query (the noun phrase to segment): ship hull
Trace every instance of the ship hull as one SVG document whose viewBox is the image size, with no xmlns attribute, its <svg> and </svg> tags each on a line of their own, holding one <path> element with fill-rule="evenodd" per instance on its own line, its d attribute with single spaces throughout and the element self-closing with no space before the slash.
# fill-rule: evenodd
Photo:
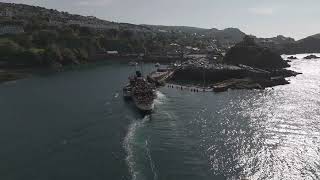
<svg viewBox="0 0 320 180">
<path fill-rule="evenodd" d="M 131 96 L 131 92 L 125 91 L 123 91 L 123 97 L 126 99 L 131 99 L 132 97 Z"/>
<path fill-rule="evenodd" d="M 136 107 L 142 112 L 152 112 L 154 108 L 154 104 L 153 102 L 147 103 L 139 103 L 137 99 L 133 97 L 133 100 Z"/>
</svg>

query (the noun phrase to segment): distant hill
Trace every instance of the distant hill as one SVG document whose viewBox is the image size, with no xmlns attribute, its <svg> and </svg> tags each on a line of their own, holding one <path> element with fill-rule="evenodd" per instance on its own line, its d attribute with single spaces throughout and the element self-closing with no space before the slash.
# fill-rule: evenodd
<svg viewBox="0 0 320 180">
<path fill-rule="evenodd" d="M 144 25 L 146 24 L 139 25 L 127 23 L 120 23 L 99 19 L 95 17 L 91 16 L 85 16 L 70 14 L 67 12 L 63 12 L 52 9 L 21 4 L 7 3 L 0 3 L 0 9 L 5 10 L 2 12 L 9 11 L 15 20 L 19 20 L 26 24 L 34 19 L 39 19 L 47 21 L 47 24 L 51 26 L 61 26 L 78 25 L 82 27 L 86 27 L 94 29 L 101 31 L 107 31 L 111 29 L 119 30 L 123 31 L 126 30 L 138 33 L 146 33 L 153 34 L 152 37 L 160 33 L 161 33 L 161 37 L 165 36 L 170 37 L 175 36 L 178 38 L 187 37 L 193 39 L 193 42 L 187 41 L 185 45 L 194 46 L 192 43 L 201 39 L 200 43 L 204 46 L 202 42 L 206 41 L 206 45 L 212 46 L 212 42 L 210 39 L 216 40 L 215 44 L 222 47 L 227 48 L 241 41 L 245 34 L 241 30 L 234 28 L 228 28 L 223 30 L 219 30 L 214 28 L 210 29 L 182 26 L 174 26 L 152 25 Z M 4 19 L 0 17 L 0 24 Z M 180 40 L 179 43 L 184 42 Z"/>
<path fill-rule="evenodd" d="M 223 30 L 217 30 L 215 29 L 208 32 L 210 36 L 215 38 L 216 40 L 227 43 L 232 43 L 230 44 L 241 42 L 246 35 L 246 34 L 239 29 L 235 28 L 227 28 Z"/>
<path fill-rule="evenodd" d="M 311 37 L 315 38 L 320 39 L 320 33 L 318 34 L 316 34 L 309 37 Z"/>
<path fill-rule="evenodd" d="M 215 39 L 216 40 L 223 44 L 225 44 L 230 43 L 228 44 L 233 45 L 236 43 L 240 42 L 244 38 L 246 34 L 239 29 L 235 28 L 228 28 L 221 30 L 215 28 L 209 29 L 193 27 L 183 26 L 172 26 L 152 25 L 142 25 L 144 26 L 152 29 L 155 31 L 171 33 L 173 32 L 176 33 L 184 33 L 195 34 L 206 37 Z"/>
<path fill-rule="evenodd" d="M 269 48 L 276 52 L 280 53 L 281 54 L 290 54 L 311 53 L 320 53 L 320 34 L 316 34 L 314 35 L 313 35 L 297 41 L 292 38 L 279 35 L 279 36 L 271 38 L 258 38 L 254 36 L 252 36 L 255 40 L 255 42 L 261 46 Z"/>
<path fill-rule="evenodd" d="M 316 34 L 303 39 L 301 39 L 301 40 L 286 44 L 281 51 L 282 53 L 289 54 L 309 53 L 319 53 L 320 51 L 320 34 Z"/>
<path fill-rule="evenodd" d="M 181 54 L 221 54 L 227 51 L 236 44 L 242 41 L 246 34 L 239 29 L 235 28 L 228 28 L 221 30 L 215 28 L 209 29 L 185 26 L 139 25 L 127 23 L 121 23 L 104 20 L 91 16 L 82 16 L 45 8 L 21 4 L 5 3 L 0 3 L 0 45 L 3 49 L 0 52 L 0 61 L 4 61 L 8 64 L 14 62 L 10 59 L 16 59 L 18 64 L 55 64 L 63 65 L 84 63 L 90 61 L 91 58 L 111 51 L 116 51 L 123 55 L 144 53 L 147 56 L 160 56 L 164 57 L 171 56 L 180 56 Z M 320 34 L 317 34 L 298 41 L 288 37 L 280 36 L 272 38 L 254 38 L 258 44 L 276 51 L 280 53 L 289 53 L 320 52 Z M 32 59 L 27 62 L 26 59 Z"/>
<path fill-rule="evenodd" d="M 237 44 L 229 50 L 223 60 L 224 62 L 237 65 L 238 64 L 242 64 L 246 65 L 263 69 L 279 69 L 287 67 L 289 67 L 289 64 L 281 58 L 281 56 L 268 48 L 265 48 L 260 46 L 256 43 L 254 38 L 249 36 L 246 36 L 243 41 Z"/>
<path fill-rule="evenodd" d="M 69 25 L 79 25 L 83 27 L 88 27 L 94 29 L 102 30 L 113 29 L 121 29 L 134 30 L 149 31 L 145 27 L 133 24 L 125 23 L 118 23 L 100 19 L 93 16 L 84 16 L 73 14 L 67 13 L 69 12 L 58 11 L 54 9 L 48 9 L 41 7 L 22 4 L 8 3 L 4 3 L 0 2 L 0 18 L 2 19 L 5 17 L 4 14 L 7 16 L 12 16 L 14 20 L 28 21 L 34 19 L 34 18 L 47 20 L 49 24 L 54 26 Z"/>
<path fill-rule="evenodd" d="M 152 25 L 142 24 L 141 26 L 147 27 L 155 31 L 170 32 L 174 32 L 193 33 L 203 33 L 209 30 L 207 29 L 195 27 L 181 26 L 172 26 L 156 25 Z"/>
</svg>

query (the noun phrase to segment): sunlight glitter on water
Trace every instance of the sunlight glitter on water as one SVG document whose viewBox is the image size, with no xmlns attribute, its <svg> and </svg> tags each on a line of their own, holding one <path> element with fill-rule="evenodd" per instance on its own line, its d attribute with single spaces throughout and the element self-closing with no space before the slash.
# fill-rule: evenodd
<svg viewBox="0 0 320 180">
<path fill-rule="evenodd" d="M 254 179 L 264 178 L 269 179 L 304 179 L 306 178 L 317 179 L 320 175 L 318 171 L 320 156 L 318 147 L 320 143 L 319 139 L 320 131 L 319 121 L 320 117 L 320 96 L 319 92 L 320 82 L 320 69 L 314 67 L 320 67 L 319 61 L 310 60 L 300 60 L 297 69 L 294 65 L 291 69 L 295 69 L 303 70 L 303 75 L 292 78 L 290 85 L 276 87 L 274 92 L 272 91 L 262 93 L 263 98 L 256 99 L 252 103 L 254 108 L 244 107 L 244 114 L 249 115 L 252 122 L 259 124 L 259 130 L 255 132 L 264 139 L 263 148 L 260 149 L 258 155 L 250 157 L 259 161 L 256 173 L 248 172 L 248 175 Z M 299 55 L 299 57 L 303 57 L 306 55 Z M 253 112 L 251 109 L 255 109 Z"/>
<path fill-rule="evenodd" d="M 169 88 L 162 88 L 158 94 L 156 110 L 151 117 L 151 121 L 137 129 L 129 127 L 129 132 L 135 132 L 130 141 L 130 149 L 134 149 L 134 158 L 130 157 L 130 151 L 126 150 L 133 163 L 134 172 L 143 179 L 164 179 L 168 180 L 183 179 L 187 180 L 236 179 L 244 178 L 251 179 L 319 179 L 320 145 L 320 107 L 320 67 L 320 61 L 299 59 L 291 62 L 292 66 L 290 69 L 304 73 L 295 77 L 288 78 L 291 84 L 262 90 L 235 90 L 222 93 L 206 93 L 192 94 L 188 92 L 182 92 Z M 296 55 L 301 58 L 307 55 Z M 137 127 L 135 122 L 132 127 Z"/>
</svg>

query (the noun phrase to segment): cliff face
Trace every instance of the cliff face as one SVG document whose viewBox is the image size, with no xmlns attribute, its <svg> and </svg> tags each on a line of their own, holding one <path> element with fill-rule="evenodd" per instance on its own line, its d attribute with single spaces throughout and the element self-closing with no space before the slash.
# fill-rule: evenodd
<svg viewBox="0 0 320 180">
<path fill-rule="evenodd" d="M 271 49 L 261 47 L 255 43 L 253 38 L 246 36 L 243 41 L 237 44 L 232 48 L 228 51 L 224 59 L 224 62 L 230 64 L 242 64 L 246 65 L 263 69 L 279 69 L 287 67 L 289 67 L 288 63 L 282 59 L 280 55 L 270 50 Z"/>
</svg>

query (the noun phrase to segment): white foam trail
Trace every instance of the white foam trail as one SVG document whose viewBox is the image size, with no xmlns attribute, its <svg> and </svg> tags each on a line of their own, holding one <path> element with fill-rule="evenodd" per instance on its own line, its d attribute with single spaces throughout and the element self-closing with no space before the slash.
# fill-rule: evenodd
<svg viewBox="0 0 320 180">
<path fill-rule="evenodd" d="M 162 99 L 166 98 L 166 97 L 162 92 L 158 91 L 157 90 L 157 94 L 158 98 Z"/>
<path fill-rule="evenodd" d="M 150 164 L 151 169 L 154 176 L 153 180 L 158 180 L 158 173 L 157 175 L 155 164 L 153 160 L 151 155 L 149 146 L 148 145 L 148 140 L 146 140 L 145 144 L 146 146 L 147 154 Z"/>
<path fill-rule="evenodd" d="M 155 92 L 157 93 L 157 97 L 154 102 L 156 103 L 154 104 L 160 105 L 165 103 L 166 99 L 167 99 L 165 95 L 159 91 Z"/>
<path fill-rule="evenodd" d="M 138 130 L 144 126 L 145 122 L 149 121 L 150 120 L 150 116 L 146 116 L 141 120 L 143 121 L 137 120 L 133 121 L 130 125 L 128 129 L 128 132 L 124 140 L 124 147 L 126 151 L 127 155 L 126 161 L 129 168 L 129 170 L 132 176 L 132 180 L 141 180 L 143 175 L 139 171 L 136 166 L 137 166 L 135 159 L 135 154 L 134 150 L 135 142 L 136 135 Z"/>
</svg>

